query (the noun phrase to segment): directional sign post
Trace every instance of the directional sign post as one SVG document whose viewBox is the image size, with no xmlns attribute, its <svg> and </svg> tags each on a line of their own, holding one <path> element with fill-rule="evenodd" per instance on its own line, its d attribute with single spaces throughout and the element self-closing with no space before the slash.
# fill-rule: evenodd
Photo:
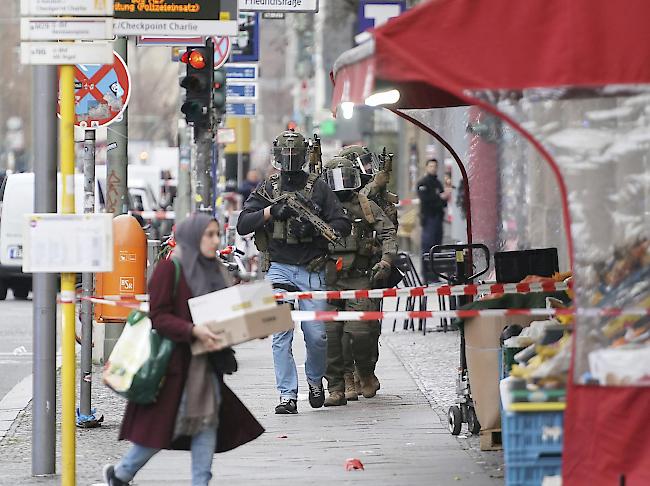
<svg viewBox="0 0 650 486">
<path fill-rule="evenodd" d="M 113 52 L 113 64 L 82 64 L 75 66 L 75 125 L 87 129 L 92 129 L 110 125 L 120 116 L 127 107 L 130 96 L 131 83 L 129 71 L 121 56 Z"/>
<path fill-rule="evenodd" d="M 21 63 L 35 65 L 51 65 L 99 63 L 103 63 L 107 64 L 113 61 L 113 50 L 112 43 L 104 42 L 80 43 L 33 42 L 21 42 Z"/>
<path fill-rule="evenodd" d="M 20 0 L 21 11 L 21 15 L 26 16 L 53 16 L 62 15 L 69 16 L 113 16 L 113 0 L 96 0 L 92 1 L 84 0 Z"/>
<path fill-rule="evenodd" d="M 295 13 L 300 12 L 311 12 L 315 13 L 319 11 L 319 0 L 303 0 L 291 2 L 261 2 L 257 0 L 238 0 L 239 10 L 243 11 L 287 12 L 291 12 Z M 273 3 L 276 5 L 271 5 Z"/>
<path fill-rule="evenodd" d="M 41 17 L 39 18 L 21 18 L 21 40 L 29 40 L 42 41 L 67 39 L 84 40 L 109 39 L 113 37 L 113 24 L 111 18 L 90 18 L 80 17 L 74 18 Z"/>
<path fill-rule="evenodd" d="M 226 104 L 226 113 L 228 116 L 232 116 L 251 117 L 256 115 L 256 105 L 254 102 L 238 103 L 230 103 L 230 102 Z"/>
</svg>

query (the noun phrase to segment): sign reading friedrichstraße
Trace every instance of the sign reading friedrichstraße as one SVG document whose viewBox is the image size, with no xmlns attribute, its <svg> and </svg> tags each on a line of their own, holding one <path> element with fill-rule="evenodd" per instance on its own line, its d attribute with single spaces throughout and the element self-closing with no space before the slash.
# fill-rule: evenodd
<svg viewBox="0 0 650 486">
<path fill-rule="evenodd" d="M 238 0 L 239 11 L 282 12 L 318 12 L 319 9 L 318 0 Z"/>
<path fill-rule="evenodd" d="M 72 16 L 109 16 L 113 15 L 113 0 L 96 0 L 92 1 L 86 0 L 21 0 L 21 15 L 26 16 L 32 15 L 51 16 L 65 15 Z"/>
<path fill-rule="evenodd" d="M 207 36 L 211 35 L 228 36 L 235 36 L 238 32 L 237 19 L 228 12 L 220 10 L 220 2 L 213 0 L 157 0 L 153 2 L 149 0 L 114 0 L 114 29 L 115 35 L 174 36 Z"/>
</svg>

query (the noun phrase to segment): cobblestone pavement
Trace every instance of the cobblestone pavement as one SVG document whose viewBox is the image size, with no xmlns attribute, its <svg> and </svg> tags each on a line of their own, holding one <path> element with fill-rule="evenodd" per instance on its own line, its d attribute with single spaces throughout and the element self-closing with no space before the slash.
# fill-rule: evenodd
<svg viewBox="0 0 650 486">
<path fill-rule="evenodd" d="M 272 364 L 269 340 L 253 342 L 237 347 L 241 370 L 227 381 L 268 430 L 260 439 L 235 451 L 217 456 L 215 462 L 215 483 L 227 482 L 231 485 L 247 485 L 276 480 L 285 484 L 327 484 L 333 481 L 338 484 L 407 485 L 441 485 L 454 484 L 484 486 L 501 484 L 498 454 L 478 452 L 477 438 L 458 439 L 451 436 L 446 429 L 446 407 L 453 402 L 455 373 L 458 361 L 458 333 L 431 333 L 426 336 L 408 331 L 392 333 L 389 329 L 383 335 L 379 373 L 383 388 L 374 400 L 362 399 L 345 407 L 311 410 L 302 389 L 298 416 L 276 416 L 271 411 L 278 398 L 274 389 Z M 116 440 L 124 402 L 98 382 L 100 369 L 95 369 L 92 404 L 106 417 L 102 428 L 77 431 L 77 485 L 93 485 L 101 482 L 100 473 L 103 464 L 116 461 L 127 450 L 128 444 Z M 31 409 L 29 406 L 17 419 L 0 445 L 0 485 L 59 485 L 60 477 L 34 478 L 30 476 L 31 448 Z M 166 451 L 155 457 L 136 478 L 139 485 L 189 484 L 189 454 Z M 365 464 L 365 471 L 346 472 L 342 464 L 349 456 L 358 458 Z M 294 350 L 298 364 L 303 362 L 302 335 L 297 334 Z M 303 369 L 299 369 L 302 387 L 304 378 Z M 57 472 L 61 460 L 57 456 Z"/>
<path fill-rule="evenodd" d="M 450 406 L 454 404 L 457 373 L 460 360 L 459 352 L 460 340 L 458 331 L 450 331 L 446 333 L 429 331 L 425 336 L 422 332 L 401 330 L 401 322 L 397 322 L 399 330 L 392 332 L 392 321 L 383 323 L 382 345 L 391 349 L 402 363 L 416 383 L 442 421 L 447 423 L 447 412 Z M 464 424 L 463 430 L 456 439 L 461 447 L 467 451 L 493 478 L 503 478 L 504 461 L 502 451 L 480 451 L 479 438 L 468 434 Z M 438 324 L 428 320 L 428 328 L 433 328 Z"/>
</svg>

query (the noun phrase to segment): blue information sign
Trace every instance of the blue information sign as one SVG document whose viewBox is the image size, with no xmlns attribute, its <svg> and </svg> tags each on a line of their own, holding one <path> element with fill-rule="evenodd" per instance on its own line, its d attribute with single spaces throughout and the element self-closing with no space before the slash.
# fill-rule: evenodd
<svg viewBox="0 0 650 486">
<path fill-rule="evenodd" d="M 357 33 L 361 33 L 370 28 L 377 27 L 388 21 L 390 18 L 398 16 L 406 10 L 406 0 L 391 1 L 371 0 L 362 0 L 359 2 L 358 23 Z"/>
<path fill-rule="evenodd" d="M 246 103 L 226 103 L 226 114 L 232 116 L 256 116 L 256 104 L 252 102 L 248 102 Z"/>
<path fill-rule="evenodd" d="M 258 74 L 258 64 L 226 64 L 225 66 L 227 79 L 231 80 L 232 79 L 247 80 L 252 81 L 257 80 Z"/>
<path fill-rule="evenodd" d="M 257 98 L 257 83 L 237 83 L 230 81 L 232 82 L 227 83 L 227 98 Z"/>
</svg>

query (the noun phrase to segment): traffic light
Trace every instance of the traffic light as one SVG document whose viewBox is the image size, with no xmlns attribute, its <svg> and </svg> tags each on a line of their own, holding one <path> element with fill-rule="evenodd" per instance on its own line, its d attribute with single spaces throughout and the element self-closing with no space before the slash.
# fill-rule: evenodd
<svg viewBox="0 0 650 486">
<path fill-rule="evenodd" d="M 226 112 L 226 98 L 227 94 L 226 77 L 226 69 L 222 67 L 214 71 L 212 96 L 213 106 L 218 118 Z"/>
<path fill-rule="evenodd" d="M 209 123 L 212 92 L 213 66 L 213 57 L 212 44 L 208 46 L 195 48 L 189 47 L 181 58 L 182 62 L 186 63 L 186 74 L 180 82 L 181 87 L 185 88 L 186 92 L 185 102 L 181 105 L 181 110 L 185 115 L 187 122 L 206 127 Z"/>
</svg>

